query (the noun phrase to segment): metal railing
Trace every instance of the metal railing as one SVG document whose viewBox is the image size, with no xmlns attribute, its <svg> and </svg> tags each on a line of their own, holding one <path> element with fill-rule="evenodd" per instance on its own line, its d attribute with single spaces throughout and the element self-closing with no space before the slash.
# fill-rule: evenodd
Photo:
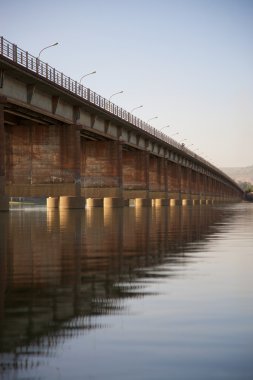
<svg viewBox="0 0 253 380">
<path fill-rule="evenodd" d="M 144 131 L 153 136 L 182 151 L 191 157 L 202 163 L 206 166 L 233 182 L 228 176 L 203 158 L 192 151 L 182 144 L 173 139 L 120 107 L 86 87 L 55 69 L 43 61 L 18 47 L 2 37 L 0 37 L 0 55 L 36 74 L 40 77 L 59 86 L 80 98 L 102 109 Z"/>
</svg>

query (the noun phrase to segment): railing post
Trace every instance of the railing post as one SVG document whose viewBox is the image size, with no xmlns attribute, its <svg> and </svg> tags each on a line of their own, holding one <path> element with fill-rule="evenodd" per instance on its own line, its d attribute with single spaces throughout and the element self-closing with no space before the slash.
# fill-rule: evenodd
<svg viewBox="0 0 253 380">
<path fill-rule="evenodd" d="M 39 70 L 40 62 L 39 58 L 36 58 L 36 73 L 39 74 Z"/>
<path fill-rule="evenodd" d="M 17 63 L 17 45 L 13 44 L 13 61 Z"/>
</svg>

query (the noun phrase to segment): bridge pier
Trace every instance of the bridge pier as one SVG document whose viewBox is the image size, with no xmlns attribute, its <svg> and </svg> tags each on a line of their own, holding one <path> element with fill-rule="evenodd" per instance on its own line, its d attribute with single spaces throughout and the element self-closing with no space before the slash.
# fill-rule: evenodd
<svg viewBox="0 0 253 380">
<path fill-rule="evenodd" d="M 50 209 L 81 209 L 85 208 L 85 200 L 83 197 L 79 196 L 62 196 L 58 197 L 48 197 L 47 200 L 47 208 Z"/>
<path fill-rule="evenodd" d="M 103 207 L 103 198 L 88 198 L 86 201 L 87 208 L 88 207 L 92 208 L 97 207 Z"/>
<path fill-rule="evenodd" d="M 192 199 L 184 198 L 182 200 L 182 206 L 189 206 L 193 205 L 193 203 Z"/>
<path fill-rule="evenodd" d="M 180 198 L 176 199 L 178 198 L 171 198 L 169 202 L 169 205 L 172 206 L 181 206 L 182 204 L 182 200 Z"/>
<path fill-rule="evenodd" d="M 122 167 L 123 199 L 146 199 L 150 198 L 149 185 L 149 154 L 147 151 L 129 150 L 122 150 Z"/>
<path fill-rule="evenodd" d="M 7 139 L 6 146 L 6 190 L 10 196 L 23 197 L 57 197 L 62 195 L 69 196 L 80 196 L 80 132 L 76 130 L 75 126 L 69 125 L 47 125 L 41 124 L 31 121 L 18 120 L 17 124 L 7 125 L 6 132 Z"/>
<path fill-rule="evenodd" d="M 169 205 L 172 206 L 177 206 L 182 204 L 181 189 L 181 166 L 178 164 L 174 162 L 168 162 L 167 166 L 168 178 L 168 193 Z"/>
<path fill-rule="evenodd" d="M 169 206 L 169 199 L 167 198 L 157 198 L 159 199 L 154 199 L 154 205 L 157 207 L 165 206 Z"/>
<path fill-rule="evenodd" d="M 9 209 L 9 197 L 6 195 L 5 190 L 5 141 L 5 137 L 4 116 L 4 108 L 3 104 L 0 103 L 0 211 L 8 211 Z"/>
<path fill-rule="evenodd" d="M 118 141 L 92 141 L 81 139 L 81 193 L 86 198 L 123 198 L 122 181 L 122 144 Z"/>
<path fill-rule="evenodd" d="M 59 208 L 59 197 L 48 197 L 47 200 L 47 208 L 53 209 L 58 208 Z"/>
<path fill-rule="evenodd" d="M 59 209 L 84 209 L 85 207 L 85 201 L 84 197 L 78 196 L 60 196 L 59 199 Z"/>
<path fill-rule="evenodd" d="M 103 203 L 103 204 L 105 208 L 108 207 L 113 208 L 118 207 L 116 208 L 121 207 L 125 206 L 124 205 L 124 201 L 123 198 L 111 197 L 105 197 Z"/>
<path fill-rule="evenodd" d="M 152 205 L 152 199 L 148 198 L 136 198 L 135 201 L 135 206 L 138 207 L 151 207 Z"/>
</svg>

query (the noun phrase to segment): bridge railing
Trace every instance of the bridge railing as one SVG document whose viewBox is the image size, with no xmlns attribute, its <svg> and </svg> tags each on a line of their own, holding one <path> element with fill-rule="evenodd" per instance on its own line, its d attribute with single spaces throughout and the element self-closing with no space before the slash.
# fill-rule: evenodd
<svg viewBox="0 0 253 380">
<path fill-rule="evenodd" d="M 226 175 L 206 160 L 172 138 L 143 121 L 122 108 L 91 90 L 52 67 L 38 58 L 23 50 L 2 37 L 0 37 L 0 55 L 21 66 L 43 78 L 59 86 L 81 98 L 110 113 L 119 118 L 128 122 L 138 128 L 150 134 L 176 148 L 183 151 L 188 155 L 196 159 L 217 172 L 220 172 L 225 178 Z"/>
</svg>

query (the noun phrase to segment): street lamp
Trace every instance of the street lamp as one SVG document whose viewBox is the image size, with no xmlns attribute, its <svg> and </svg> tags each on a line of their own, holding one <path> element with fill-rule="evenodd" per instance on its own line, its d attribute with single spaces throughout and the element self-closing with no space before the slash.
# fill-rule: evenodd
<svg viewBox="0 0 253 380">
<path fill-rule="evenodd" d="M 80 78 L 79 82 L 80 84 L 83 79 L 85 77 L 96 73 L 96 71 L 94 71 L 89 73 L 88 73 L 84 75 Z"/>
<path fill-rule="evenodd" d="M 131 109 L 130 113 L 134 113 L 132 112 L 135 111 L 135 110 L 143 107 L 143 105 L 139 105 L 141 106 L 135 107 L 132 109 Z"/>
<path fill-rule="evenodd" d="M 158 116 L 154 116 L 156 117 L 153 117 L 147 120 L 147 123 L 149 123 L 149 121 L 153 120 L 158 118 Z"/>
<path fill-rule="evenodd" d="M 43 51 L 51 47 L 59 45 L 58 44 L 58 42 L 55 43 L 45 47 L 42 49 L 41 50 L 39 53 L 38 57 L 36 58 L 40 59 L 40 56 Z"/>
<path fill-rule="evenodd" d="M 165 125 L 167 126 L 163 126 L 159 131 L 162 131 L 163 129 L 171 127 L 171 125 Z"/>
<path fill-rule="evenodd" d="M 119 94 L 123 93 L 124 91 L 123 90 L 118 92 L 117 92 L 113 94 L 109 97 L 109 102 L 111 98 L 116 95 Z"/>
</svg>

